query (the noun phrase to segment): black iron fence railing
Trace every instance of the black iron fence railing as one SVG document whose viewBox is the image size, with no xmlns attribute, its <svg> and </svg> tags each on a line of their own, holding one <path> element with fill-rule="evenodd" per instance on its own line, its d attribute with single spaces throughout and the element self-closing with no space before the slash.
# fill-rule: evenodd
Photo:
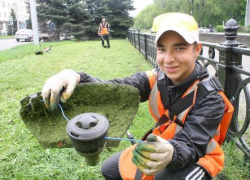
<svg viewBox="0 0 250 180">
<path fill-rule="evenodd" d="M 235 141 L 237 145 L 250 160 L 250 129 L 249 125 L 250 119 L 250 96 L 249 92 L 250 86 L 250 49 L 240 43 L 235 40 L 237 36 L 238 23 L 234 19 L 230 19 L 225 25 L 225 41 L 219 44 L 204 42 L 202 42 L 203 46 L 202 51 L 197 59 L 202 65 L 208 69 L 210 75 L 214 75 L 218 77 L 224 89 L 225 93 L 232 103 L 235 109 L 232 121 L 227 135 L 227 139 Z M 156 56 L 155 35 L 149 34 L 144 34 L 139 31 L 133 30 L 128 30 L 127 36 L 129 41 L 143 54 L 145 58 L 153 67 L 157 67 Z"/>
</svg>

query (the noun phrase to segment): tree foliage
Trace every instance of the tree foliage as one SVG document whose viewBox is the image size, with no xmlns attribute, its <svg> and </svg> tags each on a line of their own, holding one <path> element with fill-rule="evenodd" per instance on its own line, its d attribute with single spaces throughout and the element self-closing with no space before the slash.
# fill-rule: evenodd
<svg viewBox="0 0 250 180">
<path fill-rule="evenodd" d="M 28 29 L 32 29 L 31 15 L 30 12 L 30 3 L 28 2 L 26 2 L 26 11 L 28 12 L 29 16 L 29 17 L 26 21 L 26 28 Z"/>
<path fill-rule="evenodd" d="M 106 11 L 104 17 L 106 17 L 107 20 L 111 26 L 111 32 L 113 37 L 125 37 L 127 32 L 127 29 L 133 25 L 133 20 L 130 16 L 129 18 L 129 11 L 134 10 L 133 3 L 133 1 L 131 0 L 107 0 L 108 7 L 109 7 L 108 11 Z"/>
<path fill-rule="evenodd" d="M 150 5 L 148 6 L 140 13 L 135 17 L 135 21 L 134 26 L 135 27 L 142 29 L 147 29 L 151 27 L 152 25 L 153 19 L 159 14 L 153 9 L 155 8 L 154 5 Z"/>
<path fill-rule="evenodd" d="M 13 9 L 11 9 L 10 18 L 11 18 L 11 22 L 9 22 L 7 29 L 7 33 L 8 35 L 12 35 L 16 33 L 17 29 L 17 22 L 16 15 Z"/>
<path fill-rule="evenodd" d="M 88 31 L 87 31 L 89 27 L 90 22 L 92 22 L 91 18 L 90 20 L 90 15 L 86 10 L 85 11 L 86 7 L 81 1 L 74 1 L 69 4 L 68 5 L 68 16 L 70 17 L 69 21 L 68 21 L 63 24 L 64 30 L 65 33 L 68 34 L 75 36 L 76 39 L 83 39 L 83 38 Z"/>
<path fill-rule="evenodd" d="M 214 27 L 218 25 L 222 25 L 224 20 L 224 23 L 231 18 L 233 18 L 237 20 L 239 24 L 244 24 L 245 13 L 246 5 L 246 0 L 154 0 L 153 4 L 148 6 L 135 17 L 135 21 L 134 26 L 136 28 L 151 28 L 154 17 L 161 14 L 171 12 L 180 12 L 193 15 L 197 21 L 200 27 L 203 26 L 207 27 L 211 24 Z"/>
<path fill-rule="evenodd" d="M 37 5 L 38 3 L 37 9 L 39 25 L 39 29 L 42 31 L 47 30 L 47 27 L 46 22 L 51 21 L 54 23 L 55 23 L 56 27 L 55 34 L 56 40 L 59 40 L 60 38 L 60 33 L 64 32 L 63 31 L 63 24 L 69 21 L 70 19 L 69 15 L 68 17 L 67 4 L 66 5 L 64 0 L 37 0 Z"/>
<path fill-rule="evenodd" d="M 132 26 L 133 22 L 132 18 L 129 15 L 128 11 L 134 9 L 132 3 L 134 2 L 131 0 L 37 0 L 38 5 L 37 9 L 38 13 L 38 19 L 41 30 L 47 31 L 46 27 L 48 27 L 45 23 L 49 20 L 56 24 L 56 31 L 57 39 L 59 39 L 59 35 L 63 33 L 74 35 L 76 39 L 80 40 L 87 39 L 91 39 L 97 37 L 97 33 L 102 17 L 105 17 L 109 23 L 111 27 L 111 37 L 125 37 L 127 29 Z"/>
</svg>

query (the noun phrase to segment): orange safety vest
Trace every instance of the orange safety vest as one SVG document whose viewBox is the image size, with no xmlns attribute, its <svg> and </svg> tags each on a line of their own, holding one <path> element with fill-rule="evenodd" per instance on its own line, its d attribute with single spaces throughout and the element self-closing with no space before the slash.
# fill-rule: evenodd
<svg viewBox="0 0 250 180">
<path fill-rule="evenodd" d="M 225 113 L 220 124 L 219 125 L 215 134 L 208 144 L 205 156 L 199 159 L 199 160 L 196 164 L 201 166 L 208 172 L 211 177 L 215 177 L 222 169 L 224 165 L 224 154 L 220 146 L 224 142 L 227 131 L 230 124 L 234 109 L 231 103 L 222 91 L 217 91 L 222 97 L 224 101 L 225 105 Z M 167 140 L 171 139 L 183 128 L 177 120 L 184 125 L 187 116 L 189 112 L 194 105 L 196 101 L 198 88 L 199 84 L 205 83 L 203 84 L 209 84 L 212 78 L 211 77 L 201 81 L 197 80 L 189 87 L 182 97 L 182 104 L 184 97 L 191 93 L 194 93 L 192 100 L 191 105 L 181 112 L 174 116 L 173 121 L 168 121 L 155 128 L 152 133 L 158 135 Z M 165 115 L 169 120 L 169 110 L 165 109 L 161 99 L 160 92 L 157 85 L 157 80 L 158 74 L 153 73 L 152 71 L 148 71 L 147 74 L 151 88 L 151 92 L 149 98 L 149 106 L 151 114 L 158 123 L 161 117 Z M 135 147 L 135 145 L 126 149 L 121 155 L 119 161 L 119 170 L 121 177 L 125 180 L 132 180 L 136 179 L 149 180 L 153 180 L 154 176 L 148 176 L 144 174 L 138 178 L 137 175 L 137 168 L 132 161 L 133 154 L 132 153 Z M 212 86 L 210 86 L 210 91 Z M 177 123 L 171 123 L 176 122 Z"/>
<path fill-rule="evenodd" d="M 108 34 L 108 30 L 107 26 L 108 28 L 108 24 L 106 21 L 104 27 L 101 22 L 100 25 L 100 32 L 98 32 L 102 35 L 107 35 Z"/>
</svg>

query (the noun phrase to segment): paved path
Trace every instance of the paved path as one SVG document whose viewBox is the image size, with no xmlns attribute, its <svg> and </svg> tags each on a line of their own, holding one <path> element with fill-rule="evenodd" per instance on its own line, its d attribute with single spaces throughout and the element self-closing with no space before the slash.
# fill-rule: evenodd
<svg viewBox="0 0 250 180">
<path fill-rule="evenodd" d="M 1 51 L 12 48 L 16 46 L 23 45 L 29 43 L 33 43 L 31 42 L 20 41 L 18 42 L 14 39 L 2 39 L 4 40 L 0 40 L 0 51 Z"/>
</svg>

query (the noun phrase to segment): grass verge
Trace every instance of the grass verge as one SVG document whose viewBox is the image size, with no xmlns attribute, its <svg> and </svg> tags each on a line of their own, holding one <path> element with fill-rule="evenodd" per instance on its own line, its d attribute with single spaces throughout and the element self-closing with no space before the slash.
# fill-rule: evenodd
<svg viewBox="0 0 250 180">
<path fill-rule="evenodd" d="M 7 39 L 14 39 L 16 37 L 14 36 L 0 36 L 0 40 Z"/>
<path fill-rule="evenodd" d="M 43 50 L 40 46 L 32 44 L 24 44 L 26 45 L 17 46 L 11 49 L 6 50 L 4 51 L 0 51 L 0 65 L 3 61 L 7 60 L 16 59 L 20 59 L 26 56 L 33 54 L 35 54 L 36 51 L 43 51 Z M 69 41 L 64 41 L 62 42 L 53 42 L 41 43 L 43 48 L 47 47 L 51 45 L 52 45 L 52 49 L 53 51 L 54 47 L 67 44 L 71 44 L 75 42 Z"/>
</svg>

